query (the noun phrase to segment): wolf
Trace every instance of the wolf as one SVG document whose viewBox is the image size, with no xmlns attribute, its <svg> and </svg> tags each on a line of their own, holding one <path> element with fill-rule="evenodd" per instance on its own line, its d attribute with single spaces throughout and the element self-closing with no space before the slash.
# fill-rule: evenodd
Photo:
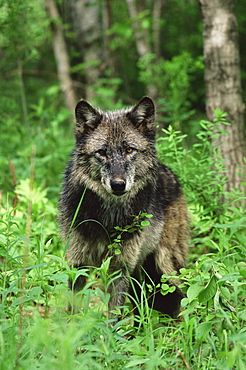
<svg viewBox="0 0 246 370">
<path fill-rule="evenodd" d="M 89 266 L 101 267 L 102 262 L 108 255 L 109 238 L 117 226 L 121 228 L 132 224 L 134 216 L 148 214 L 153 216 L 142 232 L 138 227 L 130 233 L 123 231 L 119 255 L 112 254 L 108 274 L 120 271 L 120 275 L 111 283 L 109 309 L 110 313 L 116 307 L 123 307 L 127 293 L 141 295 L 141 279 L 145 279 L 146 283 L 158 284 L 163 273 L 170 275 L 184 266 L 188 250 L 189 223 L 186 204 L 179 181 L 170 168 L 158 162 L 155 147 L 155 107 L 151 98 L 143 97 L 135 106 L 118 110 L 105 112 L 94 108 L 84 99 L 77 104 L 75 111 L 76 124 L 75 131 L 76 144 L 65 172 L 64 181 L 59 202 L 59 221 L 63 238 L 68 244 L 67 256 L 70 265 L 79 269 Z M 149 296 L 149 306 L 172 317 L 176 317 L 183 294 L 177 285 L 175 291 L 164 296 L 158 291 Z M 73 286 L 74 291 L 79 291 L 85 286 L 86 278 L 80 275 Z M 171 287 L 177 283 L 169 281 Z M 135 306 L 135 314 L 139 313 Z M 69 287 L 73 287 L 70 280 Z"/>
</svg>

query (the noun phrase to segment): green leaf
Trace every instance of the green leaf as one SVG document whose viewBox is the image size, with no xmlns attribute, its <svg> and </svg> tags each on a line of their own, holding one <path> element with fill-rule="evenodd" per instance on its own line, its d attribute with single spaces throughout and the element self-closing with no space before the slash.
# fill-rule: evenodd
<svg viewBox="0 0 246 370">
<path fill-rule="evenodd" d="M 125 367 L 126 369 L 129 368 L 139 367 L 139 365 L 142 365 L 148 362 L 149 361 L 148 357 L 147 359 L 145 359 L 141 357 L 140 359 L 138 358 L 132 360 L 128 362 L 128 363 Z"/>
<path fill-rule="evenodd" d="M 151 223 L 147 220 L 143 220 L 142 222 L 141 220 L 141 226 L 145 227 L 143 226 L 149 226 L 150 224 Z"/>
<path fill-rule="evenodd" d="M 141 215 L 136 216 L 137 219 L 145 217 L 147 218 L 151 218 L 154 216 L 152 214 L 144 213 L 139 214 Z"/>
<path fill-rule="evenodd" d="M 210 322 L 204 322 L 200 324 L 196 327 L 196 333 L 199 338 L 199 339 L 203 339 L 211 330 L 212 326 L 212 323 Z"/>
<path fill-rule="evenodd" d="M 147 287 L 149 292 L 152 293 L 153 291 L 153 286 L 150 284 L 146 284 Z"/>
<path fill-rule="evenodd" d="M 191 285 L 188 289 L 187 291 L 187 295 L 189 302 L 189 303 L 193 301 L 194 299 L 198 298 L 199 293 L 204 289 L 204 287 L 200 285 L 196 284 L 193 284 L 195 285 Z"/>
<path fill-rule="evenodd" d="M 198 298 L 200 303 L 205 303 L 212 299 L 216 293 L 217 289 L 217 280 L 215 276 L 213 275 L 210 280 L 209 282 L 203 290 L 199 293 Z"/>
<path fill-rule="evenodd" d="M 242 277 L 246 278 L 246 270 L 240 270 L 239 272 Z"/>
<path fill-rule="evenodd" d="M 154 216 L 151 214 L 145 214 L 145 217 L 148 218 L 152 218 Z"/>
<path fill-rule="evenodd" d="M 134 228 L 131 228 L 127 230 L 128 233 L 132 233 L 136 231 L 138 229 Z"/>
<path fill-rule="evenodd" d="M 229 301 L 231 297 L 231 295 L 229 289 L 226 287 L 220 286 L 220 290 L 222 295 L 223 295 L 223 297 Z"/>
<path fill-rule="evenodd" d="M 68 276 L 66 275 L 68 274 L 60 273 L 55 273 L 57 274 L 53 274 L 49 279 L 52 281 L 55 281 L 57 283 L 67 283 Z"/>
<path fill-rule="evenodd" d="M 161 290 L 164 291 L 168 291 L 169 289 L 169 285 L 167 284 L 162 284 L 161 286 Z"/>
<path fill-rule="evenodd" d="M 176 289 L 176 286 L 174 285 L 170 287 L 169 288 L 169 293 L 173 293 Z"/>
</svg>

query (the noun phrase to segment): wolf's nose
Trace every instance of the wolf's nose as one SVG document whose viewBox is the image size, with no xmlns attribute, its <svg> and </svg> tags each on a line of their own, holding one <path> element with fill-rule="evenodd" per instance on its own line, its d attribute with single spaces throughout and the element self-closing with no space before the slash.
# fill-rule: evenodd
<svg viewBox="0 0 246 370">
<path fill-rule="evenodd" d="M 125 189 L 126 184 L 124 179 L 116 178 L 111 181 L 111 186 L 112 190 L 116 193 L 123 193 Z"/>
</svg>

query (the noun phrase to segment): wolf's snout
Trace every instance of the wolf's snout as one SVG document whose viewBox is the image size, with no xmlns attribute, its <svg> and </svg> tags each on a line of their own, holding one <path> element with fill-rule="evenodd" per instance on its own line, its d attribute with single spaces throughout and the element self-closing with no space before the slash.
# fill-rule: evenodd
<svg viewBox="0 0 246 370">
<path fill-rule="evenodd" d="M 123 194 L 125 190 L 126 184 L 125 180 L 118 178 L 116 178 L 112 180 L 110 186 L 111 184 L 111 188 L 116 195 L 121 195 Z"/>
</svg>

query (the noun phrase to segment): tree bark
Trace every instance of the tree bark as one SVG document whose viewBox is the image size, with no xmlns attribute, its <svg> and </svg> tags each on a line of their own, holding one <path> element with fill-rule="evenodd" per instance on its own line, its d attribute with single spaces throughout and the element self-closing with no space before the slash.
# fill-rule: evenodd
<svg viewBox="0 0 246 370">
<path fill-rule="evenodd" d="M 107 31 L 110 30 L 113 24 L 113 20 L 112 7 L 113 0 L 106 0 L 102 3 L 103 25 L 104 45 L 105 52 L 104 50 L 104 56 L 107 62 L 107 67 L 111 68 L 110 69 L 110 76 L 112 77 L 116 74 L 114 74 L 116 66 L 115 53 L 111 50 L 110 45 L 111 39 L 112 41 L 114 37 L 112 34 L 108 34 Z"/>
<path fill-rule="evenodd" d="M 85 84 L 86 82 L 85 97 L 87 100 L 91 101 L 95 95 L 93 88 L 97 83 L 105 68 L 104 42 L 103 33 L 102 21 L 100 13 L 101 13 L 101 5 L 98 1 L 92 0 L 68 0 L 72 18 L 73 28 L 76 38 L 77 43 L 81 56 L 82 61 L 85 65 Z"/>
<path fill-rule="evenodd" d="M 226 173 L 228 180 L 226 188 L 227 191 L 233 191 L 236 187 L 245 195 L 245 187 L 242 183 L 245 179 L 245 169 L 244 158 L 246 154 L 245 149 L 244 124 L 244 112 L 245 108 L 242 98 L 242 91 L 240 75 L 240 63 L 238 41 L 238 31 L 235 13 L 235 0 L 199 0 L 200 2 L 203 19 L 203 28 L 204 50 L 205 72 L 206 100 L 206 111 L 208 120 L 212 121 L 214 118 L 214 109 L 218 108 L 228 114 L 227 120 L 232 125 L 221 127 L 228 133 L 213 140 L 214 146 L 218 146 L 225 161 Z"/>
<path fill-rule="evenodd" d="M 70 76 L 70 64 L 66 45 L 65 40 L 63 33 L 62 23 L 61 18 L 54 0 L 44 0 L 47 14 L 51 21 L 51 25 L 53 36 L 53 48 L 57 66 L 58 76 L 61 85 L 61 89 L 64 95 L 65 102 L 67 109 L 73 112 L 77 102 L 77 99 L 72 80 Z"/>
<path fill-rule="evenodd" d="M 132 26 L 138 54 L 140 58 L 146 54 L 151 52 L 152 51 L 150 45 L 148 41 L 148 34 L 142 30 L 141 29 L 141 25 L 138 19 L 138 11 L 137 6 L 135 0 L 126 0 L 127 5 L 129 14 L 131 19 L 132 19 Z M 157 90 L 155 86 L 150 83 L 146 85 L 146 94 L 152 97 L 152 99 L 156 100 L 158 96 L 158 94 Z M 144 5 L 141 0 L 141 6 L 143 7 Z"/>
<path fill-rule="evenodd" d="M 137 21 L 138 12 L 135 1 L 133 0 L 126 0 L 130 17 L 133 21 L 132 25 L 136 44 L 137 51 L 140 57 L 151 51 L 148 42 L 141 31 L 141 29 L 138 19 Z"/>
<path fill-rule="evenodd" d="M 162 8 L 165 3 L 165 1 L 163 0 L 155 0 L 153 4 L 153 36 L 154 52 L 157 58 L 159 58 L 161 55 L 160 44 L 160 25 Z"/>
</svg>

